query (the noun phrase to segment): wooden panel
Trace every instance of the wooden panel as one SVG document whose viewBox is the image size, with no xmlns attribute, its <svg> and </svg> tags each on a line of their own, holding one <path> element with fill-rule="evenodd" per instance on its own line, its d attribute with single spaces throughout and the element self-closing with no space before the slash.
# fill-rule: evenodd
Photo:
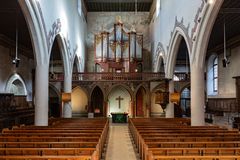
<svg viewBox="0 0 240 160">
<path fill-rule="evenodd" d="M 212 99 L 208 99 L 207 106 L 207 112 L 216 112 L 214 111 L 219 112 L 219 111 L 222 112 L 237 112 L 238 110 L 237 104 L 236 102 L 236 98 L 210 98 Z"/>
</svg>

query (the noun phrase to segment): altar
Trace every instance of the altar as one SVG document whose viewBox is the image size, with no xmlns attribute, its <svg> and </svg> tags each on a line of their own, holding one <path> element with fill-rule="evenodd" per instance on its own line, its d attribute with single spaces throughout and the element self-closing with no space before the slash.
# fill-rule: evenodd
<svg viewBox="0 0 240 160">
<path fill-rule="evenodd" d="M 127 123 L 127 119 L 128 113 L 111 113 L 112 117 L 112 122 L 115 123 Z"/>
</svg>

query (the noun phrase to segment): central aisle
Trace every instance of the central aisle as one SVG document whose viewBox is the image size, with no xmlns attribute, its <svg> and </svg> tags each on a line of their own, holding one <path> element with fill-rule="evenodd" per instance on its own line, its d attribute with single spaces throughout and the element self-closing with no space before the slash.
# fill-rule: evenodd
<svg viewBox="0 0 240 160">
<path fill-rule="evenodd" d="M 118 124 L 110 123 L 109 133 L 109 137 L 107 143 L 106 153 L 105 160 L 138 160 L 137 156 L 135 152 L 135 149 L 133 145 L 131 140 L 130 135 L 128 128 L 128 124 Z"/>
</svg>

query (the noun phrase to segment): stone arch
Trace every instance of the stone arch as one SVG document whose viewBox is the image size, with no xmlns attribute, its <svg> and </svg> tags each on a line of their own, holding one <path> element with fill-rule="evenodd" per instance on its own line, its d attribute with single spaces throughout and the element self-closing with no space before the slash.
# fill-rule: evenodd
<svg viewBox="0 0 240 160">
<path fill-rule="evenodd" d="M 221 7 L 224 1 L 225 0 L 218 0 L 216 1 L 215 1 L 211 4 L 206 4 L 206 8 L 202 15 L 199 15 L 198 19 L 200 20 L 200 21 L 197 28 L 195 32 L 196 34 L 193 44 L 191 60 L 190 61 L 192 64 L 194 61 L 195 65 L 203 67 L 205 65 L 205 61 L 206 53 L 210 37 L 212 29 L 218 14 Z"/>
<path fill-rule="evenodd" d="M 81 117 L 86 115 L 87 114 L 88 106 L 89 97 L 85 89 L 80 87 L 81 86 L 75 86 L 77 87 L 73 88 L 72 93 L 72 98 L 71 103 L 72 101 L 72 107 L 73 117 Z"/>
<path fill-rule="evenodd" d="M 153 93 L 159 91 L 165 91 L 165 81 L 163 84 L 163 82 L 159 84 L 150 91 Z"/>
<path fill-rule="evenodd" d="M 165 67 L 166 55 L 165 51 L 161 42 L 159 42 L 156 50 L 153 64 L 153 68 L 154 72 L 159 72 L 163 69 L 161 67 L 163 66 L 164 67 L 163 70 L 165 73 Z"/>
<path fill-rule="evenodd" d="M 64 70 L 64 74 L 67 75 L 71 73 L 71 64 L 68 51 L 67 46 L 67 42 L 63 35 L 59 34 L 58 33 L 55 37 L 55 38 L 53 42 L 56 40 L 59 46 L 61 56 L 63 63 Z M 52 47 L 53 47 L 53 43 L 52 43 L 49 55 L 48 57 L 50 58 L 48 59 L 50 62 Z"/>
<path fill-rule="evenodd" d="M 73 61 L 73 62 L 71 66 L 73 67 L 71 67 L 72 69 L 72 73 L 74 69 L 74 65 L 76 65 L 77 69 L 77 72 L 81 72 L 81 67 L 79 66 L 81 66 L 79 58 L 77 54 L 76 53 Z"/>
<path fill-rule="evenodd" d="M 12 87 L 14 85 L 16 85 L 17 88 L 21 90 L 17 92 L 19 93 L 15 93 L 15 94 L 22 95 L 27 95 L 27 89 L 25 83 L 23 79 L 19 74 L 16 73 L 11 76 L 10 77 L 7 81 L 6 88 L 5 86 L 5 90 L 7 93 L 11 93 L 13 92 Z M 17 84 L 14 84 L 15 83 Z"/>
<path fill-rule="evenodd" d="M 117 84 L 113 86 L 112 86 L 107 95 L 107 112 L 106 112 L 108 116 L 111 116 L 111 113 L 114 112 L 126 112 L 130 115 L 128 116 L 133 116 L 134 114 L 132 103 L 132 98 L 133 100 L 132 93 L 127 86 L 121 84 Z M 117 101 L 118 99 L 119 97 L 119 102 Z"/>
<path fill-rule="evenodd" d="M 54 92 L 59 96 L 57 97 L 61 98 L 61 93 L 60 92 L 53 84 L 49 83 L 49 89 L 50 87 L 53 91 L 54 89 Z"/>
<path fill-rule="evenodd" d="M 142 84 L 141 84 L 135 89 L 134 98 L 135 103 L 136 101 L 135 106 L 135 115 L 137 116 L 141 116 L 148 117 L 149 113 L 149 102 L 150 104 L 149 97 L 149 89 L 147 88 Z M 142 116 L 141 114 L 142 111 Z"/>
<path fill-rule="evenodd" d="M 82 76 L 78 74 L 77 73 L 81 72 L 80 63 L 78 55 L 75 54 L 75 56 L 72 64 L 71 65 L 72 80 L 82 80 Z"/>
<path fill-rule="evenodd" d="M 59 90 L 52 84 L 49 84 L 49 104 L 48 102 L 49 106 L 49 117 L 61 117 L 62 108 L 61 107 L 61 94 Z"/>
<path fill-rule="evenodd" d="M 129 93 L 131 97 L 131 100 L 133 100 L 132 96 L 133 98 L 133 92 L 130 87 L 127 86 L 122 84 L 116 84 L 114 85 L 113 85 L 109 88 L 107 93 L 106 96 L 107 98 L 109 95 L 109 94 L 112 90 L 113 89 L 116 87 L 120 86 L 126 89 Z"/>
<path fill-rule="evenodd" d="M 18 1 L 26 21 L 27 25 L 29 29 L 31 40 L 34 52 L 34 57 L 37 65 L 40 64 L 44 64 L 49 61 L 47 57 L 48 57 L 47 52 L 48 54 L 48 49 L 46 33 L 45 23 L 42 16 L 41 10 L 37 1 L 20 0 L 22 1 Z"/>
<path fill-rule="evenodd" d="M 188 41 L 188 37 L 185 33 L 184 30 L 179 27 L 177 27 L 175 28 L 170 41 L 169 50 L 167 56 L 165 72 L 166 70 L 166 77 L 172 79 L 173 77 L 174 69 L 176 62 L 178 50 L 182 39 L 184 39 L 185 42 L 187 47 L 188 53 L 189 55 L 187 56 L 191 57 L 191 50 L 190 45 Z"/>
<path fill-rule="evenodd" d="M 94 116 L 99 117 L 104 117 L 106 114 L 106 109 L 104 97 L 104 93 L 102 89 L 102 88 L 97 85 L 92 89 L 91 94 L 91 101 L 89 102 L 90 106 L 88 108 L 88 112 L 94 112 Z"/>
<path fill-rule="evenodd" d="M 90 92 L 89 96 L 91 97 L 93 90 L 97 87 L 99 87 L 101 90 L 104 96 L 104 102 L 106 100 L 106 96 L 107 97 L 105 92 L 102 86 L 97 84 L 96 84 L 92 86 L 90 91 L 89 94 Z"/>
<path fill-rule="evenodd" d="M 187 83 L 181 87 L 179 92 L 181 93 L 184 89 L 190 87 L 191 86 L 190 82 L 188 83 Z"/>
</svg>

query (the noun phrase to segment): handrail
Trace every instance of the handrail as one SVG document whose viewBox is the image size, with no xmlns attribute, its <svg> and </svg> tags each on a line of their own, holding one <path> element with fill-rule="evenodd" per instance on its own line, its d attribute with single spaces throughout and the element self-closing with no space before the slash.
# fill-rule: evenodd
<svg viewBox="0 0 240 160">
<path fill-rule="evenodd" d="M 167 78 L 165 78 L 165 74 L 162 72 L 140 72 L 142 73 L 137 72 L 133 72 L 125 73 L 127 72 L 122 73 L 104 72 L 76 72 L 72 74 L 72 81 L 156 81 L 167 80 Z M 183 82 L 190 81 L 190 74 L 181 72 L 176 72 L 178 73 L 174 73 L 174 77 L 177 79 L 173 81 L 178 81 Z M 52 81 L 64 81 L 64 73 L 57 72 L 59 73 L 49 73 L 49 80 Z"/>
<path fill-rule="evenodd" d="M 131 73 L 119 73 L 101 72 L 102 73 L 96 72 L 76 72 L 78 73 L 73 73 L 72 77 L 72 81 L 149 81 L 154 80 L 152 81 L 162 80 L 166 79 L 164 73 L 152 73 L 154 72 L 138 73 L 133 72 Z M 50 81 L 63 81 L 64 79 L 64 74 L 62 73 L 53 73 L 55 74 L 50 73 L 49 78 Z"/>
</svg>

